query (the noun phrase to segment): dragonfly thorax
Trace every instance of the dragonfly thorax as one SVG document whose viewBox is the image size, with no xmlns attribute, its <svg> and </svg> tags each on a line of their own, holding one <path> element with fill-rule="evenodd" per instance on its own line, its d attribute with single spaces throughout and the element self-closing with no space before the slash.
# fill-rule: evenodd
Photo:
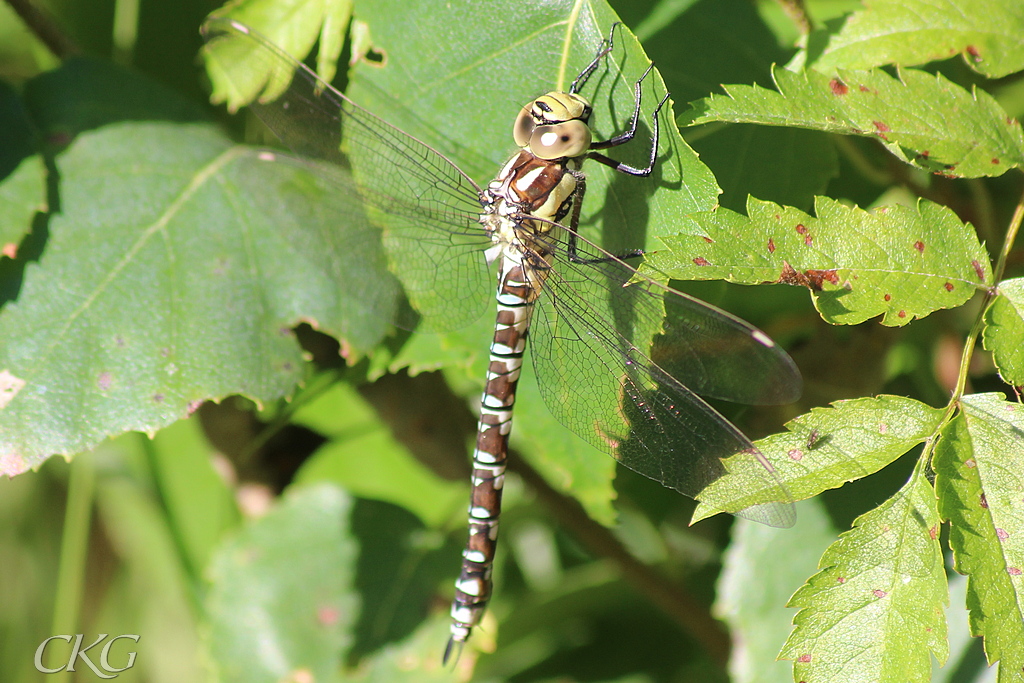
<svg viewBox="0 0 1024 683">
<path fill-rule="evenodd" d="M 577 157 L 586 153 L 591 146 L 592 136 L 588 123 L 592 108 L 588 100 L 577 94 L 554 91 L 536 99 L 521 111 L 514 124 L 513 135 L 517 145 L 539 158 L 548 160 Z"/>
</svg>

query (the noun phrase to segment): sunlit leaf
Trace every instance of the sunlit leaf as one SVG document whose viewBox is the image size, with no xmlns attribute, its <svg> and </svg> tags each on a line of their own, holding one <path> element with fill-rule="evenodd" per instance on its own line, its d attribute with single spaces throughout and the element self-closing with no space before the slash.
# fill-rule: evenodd
<svg viewBox="0 0 1024 683">
<path fill-rule="evenodd" d="M 817 408 L 786 424 L 787 432 L 772 435 L 754 443 L 774 468 L 794 499 L 801 500 L 876 472 L 935 434 L 944 412 L 909 398 L 883 395 L 878 397 L 839 401 L 826 408 Z M 744 453 L 725 461 L 729 473 L 703 490 L 694 519 L 701 519 L 721 509 L 736 509 L 755 500 L 754 493 L 763 487 L 759 461 Z"/>
<path fill-rule="evenodd" d="M 948 655 L 944 610 L 948 598 L 943 555 L 938 541 L 939 523 L 934 492 L 919 468 L 903 489 L 879 507 L 857 518 L 852 529 L 844 534 L 822 555 L 818 571 L 793 597 L 789 605 L 801 609 L 794 620 L 795 627 L 780 656 L 794 661 L 794 679 L 827 683 L 853 683 L 897 680 L 906 683 L 925 683 L 931 680 L 931 654 L 942 664 Z"/>
<path fill-rule="evenodd" d="M 969 577 L 967 599 L 972 634 L 985 638 L 985 651 L 990 664 L 999 661 L 1007 680 L 1017 680 L 1024 664 L 1024 494 L 1024 406 L 1009 402 L 1000 394 L 980 394 L 963 398 L 963 411 L 944 432 L 935 457 L 936 486 L 940 496 L 940 513 L 951 522 L 950 541 L 957 571 Z"/>
<path fill-rule="evenodd" d="M 998 294 L 986 314 L 987 325 L 984 330 L 983 340 L 985 348 L 992 352 L 994 361 L 1002 378 L 1008 383 L 1017 386 L 1024 385 L 1024 346 L 1021 342 L 1024 337 L 1024 279 L 1018 278 L 1001 282 L 998 286 Z"/>
<path fill-rule="evenodd" d="M 979 89 L 970 92 L 943 77 L 912 69 L 899 70 L 899 80 L 883 71 L 839 71 L 832 76 L 810 71 L 795 73 L 778 67 L 773 71 L 777 92 L 755 85 L 723 85 L 727 95 L 712 95 L 692 104 L 693 109 L 681 115 L 679 123 L 685 125 L 721 121 L 807 128 L 841 134 L 867 136 L 877 139 L 900 159 L 919 168 L 946 176 L 968 178 L 999 175 L 1024 163 L 1024 135 L 1019 122 L 1009 117 L 991 95 Z"/>
<path fill-rule="evenodd" d="M 703 230 L 699 233 L 663 237 L 666 248 L 648 257 L 649 268 L 678 279 L 723 279 L 744 284 L 779 282 L 808 287 L 823 318 L 833 324 L 856 324 L 882 314 L 884 325 L 901 326 L 939 309 L 960 306 L 992 278 L 988 258 L 973 229 L 946 207 L 921 199 L 916 208 L 896 205 L 869 212 L 818 196 L 813 217 L 797 209 L 749 198 L 748 217 L 723 209 L 693 215 Z"/>
<path fill-rule="evenodd" d="M 990 78 L 999 78 L 1024 69 L 1024 52 L 1020 48 L 1020 37 L 1024 32 L 1024 5 L 1014 0 L 873 0 L 863 9 L 850 15 L 839 33 L 831 37 L 823 53 L 812 65 L 820 71 L 830 71 L 836 67 L 860 69 L 889 64 L 916 65 L 962 53 L 967 65 Z"/>
</svg>

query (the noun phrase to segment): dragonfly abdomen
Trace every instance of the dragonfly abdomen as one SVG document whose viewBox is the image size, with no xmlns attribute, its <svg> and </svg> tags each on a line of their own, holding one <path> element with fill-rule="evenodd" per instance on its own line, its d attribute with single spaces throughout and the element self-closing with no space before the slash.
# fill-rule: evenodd
<svg viewBox="0 0 1024 683">
<path fill-rule="evenodd" d="M 491 346 L 486 385 L 482 397 L 476 444 L 472 459 L 472 492 L 468 515 L 470 528 L 459 578 L 457 582 L 451 612 L 452 620 L 449 654 L 454 646 L 460 647 L 468 638 L 473 627 L 480 622 L 490 596 L 492 587 L 491 576 L 497 541 L 498 523 L 516 388 L 521 372 L 529 324 L 537 292 L 525 273 L 528 269 L 514 259 L 504 257 L 501 264 L 495 332 Z"/>
</svg>

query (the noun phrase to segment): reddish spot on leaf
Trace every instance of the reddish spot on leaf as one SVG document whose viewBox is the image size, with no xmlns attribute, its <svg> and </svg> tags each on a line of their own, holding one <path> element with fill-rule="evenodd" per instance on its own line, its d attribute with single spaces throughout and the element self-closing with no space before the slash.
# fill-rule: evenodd
<svg viewBox="0 0 1024 683">
<path fill-rule="evenodd" d="M 925 248 L 925 246 L 923 242 L 919 240 L 915 242 L 913 246 L 918 252 L 923 254 L 923 252 Z"/>
<path fill-rule="evenodd" d="M 976 461 L 972 458 L 964 462 L 967 467 L 972 469 L 976 467 Z"/>
<path fill-rule="evenodd" d="M 899 310 L 897 314 L 899 318 L 905 318 L 906 316 L 907 315 L 905 310 Z"/>
<path fill-rule="evenodd" d="M 888 428 L 887 423 L 879 423 L 878 428 L 878 433 L 882 434 L 886 434 L 888 432 Z"/>
<path fill-rule="evenodd" d="M 802 235 L 807 233 L 807 229 L 806 228 L 803 224 L 798 224 L 794 227 L 797 233 Z"/>
<path fill-rule="evenodd" d="M 192 415 L 197 410 L 201 407 L 204 402 L 203 400 L 195 400 L 188 403 L 186 410 L 188 415 Z"/>
<path fill-rule="evenodd" d="M 781 220 L 781 216 L 779 214 L 775 214 L 774 218 L 776 222 Z"/>
<path fill-rule="evenodd" d="M 871 592 L 875 597 L 880 598 L 884 597 L 888 594 L 884 591 L 880 589 L 875 589 Z"/>
<path fill-rule="evenodd" d="M 841 576 L 839 577 L 837 577 L 837 582 L 840 584 L 844 584 L 846 580 L 846 578 Z"/>
<path fill-rule="evenodd" d="M 925 159 L 929 158 L 930 154 L 929 150 L 924 150 L 920 152 L 918 156 L 923 159 Z"/>
<path fill-rule="evenodd" d="M 966 51 L 976 63 L 983 61 L 980 55 L 979 51 L 977 47 L 973 45 L 969 45 L 966 47 Z"/>
<path fill-rule="evenodd" d="M 884 134 L 892 130 L 883 122 L 879 121 L 873 121 L 876 132 L 881 139 L 888 141 L 888 137 Z"/>
<path fill-rule="evenodd" d="M 714 240 L 707 236 L 702 236 L 702 240 L 703 238 L 706 243 L 712 243 L 715 241 Z"/>
<path fill-rule="evenodd" d="M 830 79 L 829 85 L 833 95 L 839 96 L 846 95 L 849 89 L 847 85 L 841 80 L 837 78 Z"/>
<path fill-rule="evenodd" d="M 946 282 L 944 286 L 944 288 L 948 291 L 953 291 L 954 287 L 953 283 L 947 282 Z"/>
<path fill-rule="evenodd" d="M 1000 160 L 999 159 L 994 157 L 994 158 L 991 159 L 991 163 L 994 165 L 998 165 L 1000 162 Z"/>
<path fill-rule="evenodd" d="M 861 92 L 868 92 L 870 91 L 869 88 L 863 85 L 861 85 L 860 84 L 859 89 Z"/>
<path fill-rule="evenodd" d="M 340 610 L 335 607 L 322 607 L 317 610 L 317 618 L 320 624 L 324 626 L 332 626 L 337 623 L 340 617 Z"/>
<path fill-rule="evenodd" d="M 693 263 L 698 266 L 707 266 L 711 264 L 704 258 L 702 257 L 697 257 L 693 259 Z"/>
<path fill-rule="evenodd" d="M 1014 567 L 1008 567 L 1007 571 L 1010 575 L 1014 576 L 1018 576 L 1022 574 L 1022 572 L 1020 568 Z"/>
<path fill-rule="evenodd" d="M 891 301 L 892 298 L 890 294 L 886 293 L 884 296 L 884 299 L 886 302 Z"/>
<path fill-rule="evenodd" d="M 10 243 L 5 243 L 0 251 L 2 255 L 12 259 L 16 258 L 17 250 L 17 244 L 12 242 Z"/>
<path fill-rule="evenodd" d="M 803 451 L 799 449 L 791 449 L 787 453 L 791 460 L 796 461 L 801 461 L 804 455 Z"/>
<path fill-rule="evenodd" d="M 996 528 L 996 533 L 999 540 L 1005 540 L 1009 538 L 1009 534 L 1004 529 L 1000 528 Z"/>
<path fill-rule="evenodd" d="M 983 281 L 985 278 L 985 273 L 983 267 L 978 260 L 972 260 L 971 264 L 975 271 L 978 277 L 978 279 Z"/>
<path fill-rule="evenodd" d="M 802 663 L 807 663 L 811 661 L 813 657 L 809 654 L 802 654 L 797 660 L 797 662 Z"/>
<path fill-rule="evenodd" d="M 980 507 L 984 509 L 988 509 L 989 505 L 988 507 L 987 499 L 986 495 L 984 493 L 980 495 L 979 500 Z"/>
<path fill-rule="evenodd" d="M 107 391 L 112 384 L 112 374 L 109 372 L 102 372 L 98 378 L 97 383 L 101 391 Z"/>
<path fill-rule="evenodd" d="M 769 253 L 774 253 L 774 252 L 776 248 L 774 244 L 773 238 L 769 238 L 768 245 L 767 244 Z"/>
<path fill-rule="evenodd" d="M 929 535 L 932 540 L 935 540 L 937 537 L 937 527 L 933 526 L 929 528 Z"/>
</svg>

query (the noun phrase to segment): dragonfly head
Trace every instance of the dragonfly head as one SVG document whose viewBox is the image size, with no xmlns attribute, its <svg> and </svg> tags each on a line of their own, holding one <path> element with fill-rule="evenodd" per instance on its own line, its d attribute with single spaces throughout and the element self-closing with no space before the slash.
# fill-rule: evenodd
<svg viewBox="0 0 1024 683">
<path fill-rule="evenodd" d="M 586 153 L 590 148 L 592 136 L 588 123 L 592 108 L 589 102 L 577 93 L 551 92 L 538 98 L 522 109 L 515 122 L 513 133 L 516 144 L 530 152 L 540 159 L 551 160 L 566 157 L 577 157 Z"/>
</svg>

